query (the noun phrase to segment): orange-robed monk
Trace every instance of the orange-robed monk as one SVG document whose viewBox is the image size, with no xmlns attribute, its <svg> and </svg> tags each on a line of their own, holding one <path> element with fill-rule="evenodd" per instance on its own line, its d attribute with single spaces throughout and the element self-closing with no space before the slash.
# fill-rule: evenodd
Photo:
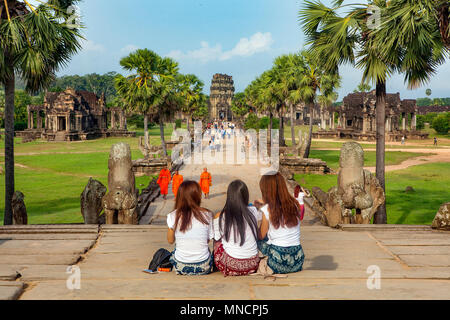
<svg viewBox="0 0 450 320">
<path fill-rule="evenodd" d="M 183 182 L 183 176 L 179 174 L 179 173 L 178 169 L 172 179 L 172 190 L 175 197 L 176 198 L 179 187 Z"/>
<path fill-rule="evenodd" d="M 168 193 L 168 187 L 171 180 L 171 175 L 170 171 L 166 168 L 163 168 L 160 172 L 157 182 L 159 185 L 161 190 L 161 194 L 162 194 L 165 200 Z"/>
<path fill-rule="evenodd" d="M 207 170 L 207 168 L 204 168 L 204 172 L 201 174 L 199 183 L 204 194 L 205 194 L 205 198 L 209 198 L 210 187 L 212 184 L 212 179 L 211 175 Z"/>
</svg>

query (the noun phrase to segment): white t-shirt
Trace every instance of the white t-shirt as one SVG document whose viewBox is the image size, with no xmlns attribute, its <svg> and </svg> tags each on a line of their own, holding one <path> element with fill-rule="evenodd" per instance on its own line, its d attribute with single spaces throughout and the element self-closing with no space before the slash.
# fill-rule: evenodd
<svg viewBox="0 0 450 320">
<path fill-rule="evenodd" d="M 300 216 L 298 220 L 299 222 L 297 226 L 290 228 L 285 226 L 281 226 L 276 230 L 270 221 L 269 212 L 269 208 L 267 204 L 260 209 L 265 216 L 269 223 L 268 237 L 269 239 L 268 244 L 271 244 L 282 247 L 287 247 L 296 246 L 300 245 Z"/>
<path fill-rule="evenodd" d="M 296 198 L 300 205 L 304 205 L 304 198 L 305 194 L 304 192 L 300 192 L 297 198 Z"/>
<path fill-rule="evenodd" d="M 214 238 L 214 232 L 212 222 L 212 214 L 205 212 L 205 217 L 209 224 L 205 225 L 193 217 L 192 218 L 192 227 L 184 233 L 180 232 L 179 228 L 181 221 L 179 221 L 177 230 L 175 232 L 176 245 L 175 256 L 176 260 L 186 263 L 198 263 L 207 260 L 210 255 L 209 246 L 209 240 Z M 176 210 L 167 215 L 167 224 L 169 228 L 174 229 L 176 217 Z"/>
<path fill-rule="evenodd" d="M 229 241 L 227 242 L 220 231 L 220 225 L 219 227 L 220 218 L 216 218 L 214 221 L 214 239 L 217 241 L 222 240 L 223 247 L 227 254 L 234 258 L 239 259 L 247 259 L 255 256 L 258 254 L 257 241 L 254 236 L 250 227 L 247 223 L 246 227 L 245 236 L 245 240 L 243 246 L 240 246 L 241 240 L 238 235 L 237 243 L 235 243 L 234 239 L 234 228 L 232 227 Z M 251 212 L 255 217 L 258 222 L 262 220 L 262 213 L 254 207 L 248 207 Z M 224 229 L 224 220 L 222 223 L 222 229 Z"/>
</svg>

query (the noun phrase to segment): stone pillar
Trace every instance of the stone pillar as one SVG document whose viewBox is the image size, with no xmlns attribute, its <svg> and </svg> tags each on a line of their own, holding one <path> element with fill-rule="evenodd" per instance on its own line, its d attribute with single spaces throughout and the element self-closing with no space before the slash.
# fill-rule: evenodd
<svg viewBox="0 0 450 320">
<path fill-rule="evenodd" d="M 39 110 L 37 113 L 37 128 L 38 130 L 42 130 L 42 118 Z"/>
<path fill-rule="evenodd" d="M 70 130 L 70 122 L 69 115 L 67 115 L 66 118 L 66 132 L 69 132 Z"/>
<path fill-rule="evenodd" d="M 32 118 L 31 113 L 29 109 L 29 107 L 27 111 L 28 115 L 28 129 L 32 129 Z"/>
<path fill-rule="evenodd" d="M 385 124 L 385 132 L 389 132 L 389 119 L 387 116 Z"/>
<path fill-rule="evenodd" d="M 116 129 L 115 118 L 115 110 L 111 110 L 111 129 L 114 129 L 112 130 Z"/>
<path fill-rule="evenodd" d="M 413 113 L 411 113 L 411 120 L 409 124 L 409 130 L 412 131 L 413 125 Z"/>
<path fill-rule="evenodd" d="M 402 131 L 406 131 L 406 117 L 405 113 L 402 113 Z"/>
<path fill-rule="evenodd" d="M 417 130 L 417 117 L 416 113 L 413 113 L 412 116 L 412 130 L 415 131 Z"/>
<path fill-rule="evenodd" d="M 342 128 L 345 129 L 347 128 L 347 123 L 345 114 L 343 114 L 342 117 Z"/>
<path fill-rule="evenodd" d="M 120 124 L 120 130 L 124 130 L 124 125 L 125 127 L 124 120 L 124 113 L 122 109 L 120 113 L 119 112 Z"/>
</svg>

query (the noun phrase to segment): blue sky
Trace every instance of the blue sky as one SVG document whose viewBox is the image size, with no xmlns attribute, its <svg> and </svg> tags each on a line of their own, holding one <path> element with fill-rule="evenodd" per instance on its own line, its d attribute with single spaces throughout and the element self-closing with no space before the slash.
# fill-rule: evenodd
<svg viewBox="0 0 450 320">
<path fill-rule="evenodd" d="M 85 0 L 79 4 L 85 29 L 84 33 L 87 40 L 83 45 L 83 51 L 76 55 L 65 69 L 61 70 L 60 75 L 72 74 L 103 73 L 110 71 L 123 72 L 119 64 L 120 58 L 138 48 L 148 48 L 163 56 L 171 56 L 179 62 L 181 73 L 195 73 L 205 82 L 205 93 L 209 93 L 209 86 L 214 73 L 225 73 L 233 76 L 237 90 L 242 91 L 253 79 L 271 66 L 275 56 L 300 50 L 304 44 L 304 37 L 298 24 L 297 17 L 302 0 L 131 0 L 124 1 L 112 0 Z M 433 97 L 450 97 L 450 62 L 446 62 L 428 86 L 413 91 L 407 90 L 402 76 L 394 76 L 388 83 L 388 92 L 400 92 L 403 98 L 411 98 L 424 97 L 426 88 L 433 88 Z M 345 65 L 341 70 L 343 85 L 339 92 L 339 99 L 355 89 L 361 79 L 361 71 Z"/>
</svg>

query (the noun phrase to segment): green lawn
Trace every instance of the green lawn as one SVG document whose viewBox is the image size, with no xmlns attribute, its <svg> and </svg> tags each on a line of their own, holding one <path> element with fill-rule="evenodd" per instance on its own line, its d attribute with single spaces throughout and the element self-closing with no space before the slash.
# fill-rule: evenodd
<svg viewBox="0 0 450 320">
<path fill-rule="evenodd" d="M 332 169 L 339 169 L 339 163 L 340 151 L 334 150 L 311 150 L 310 158 L 314 158 L 321 159 L 327 162 L 328 166 Z M 399 164 L 408 159 L 424 155 L 419 153 L 393 151 L 390 152 L 386 152 L 386 165 L 394 165 Z M 364 151 L 365 161 L 365 167 L 375 167 L 376 163 L 376 151 Z"/>
<path fill-rule="evenodd" d="M 423 224 L 430 225 L 441 205 L 450 200 L 450 167 L 449 163 L 435 163 L 416 166 L 403 170 L 386 173 L 387 216 L 388 215 L 388 224 Z M 324 176 L 316 175 L 296 175 L 296 180 L 308 188 L 317 186 L 326 191 L 337 183 L 337 175 L 331 175 Z M 411 186 L 415 189 L 415 193 L 405 193 L 406 186 Z"/>
</svg>

